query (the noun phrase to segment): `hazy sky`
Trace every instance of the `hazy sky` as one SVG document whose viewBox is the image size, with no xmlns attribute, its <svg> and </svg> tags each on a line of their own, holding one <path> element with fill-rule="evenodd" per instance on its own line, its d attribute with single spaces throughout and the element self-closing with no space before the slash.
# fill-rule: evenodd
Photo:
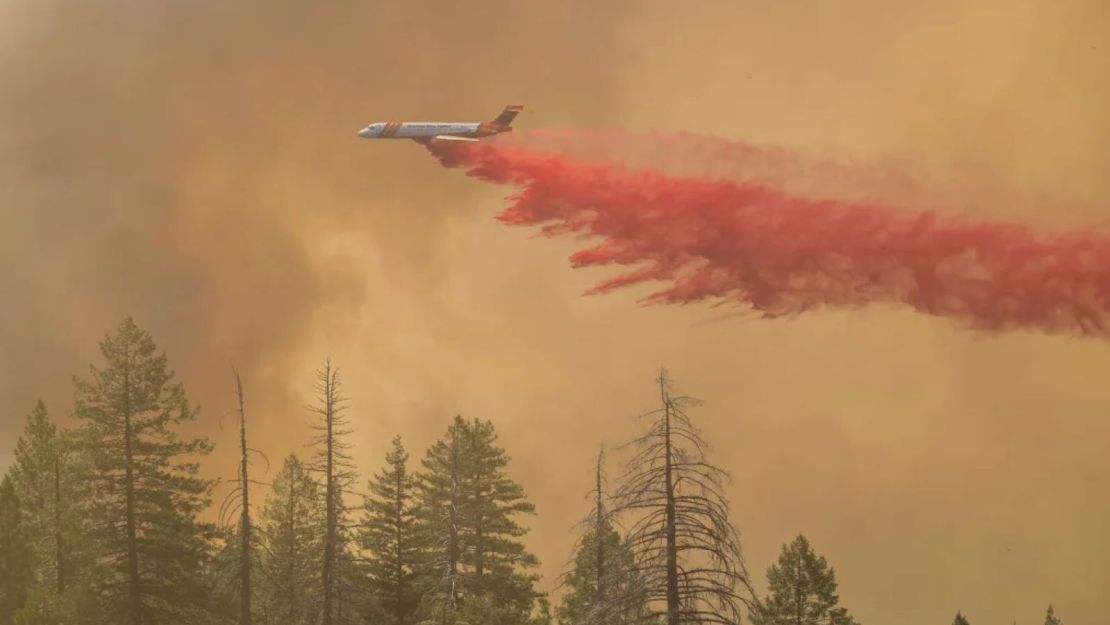
<svg viewBox="0 0 1110 625">
<path fill-rule="evenodd" d="M 71 377 L 97 361 L 97 340 L 127 314 L 151 331 L 203 411 L 195 428 L 218 443 L 205 465 L 210 475 L 234 476 L 233 435 L 222 415 L 233 407 L 232 363 L 244 372 L 255 444 L 275 459 L 302 448 L 312 372 L 328 354 L 340 365 L 352 403 L 356 457 L 365 474 L 379 467 L 392 435 L 402 433 L 417 458 L 456 413 L 494 420 L 513 459 L 511 469 L 538 505 L 528 543 L 543 561 L 545 589 L 570 555 L 570 527 L 585 509 L 591 458 L 601 442 L 618 443 L 635 432 L 634 415 L 653 405 L 652 376 L 665 363 L 683 391 L 706 400 L 693 415 L 736 480 L 729 493 L 751 567 L 761 582 L 783 543 L 803 531 L 837 569 L 843 603 L 866 625 L 947 623 L 959 608 L 976 624 L 1039 621 L 1048 602 L 1072 625 L 1103 621 L 1110 574 L 1110 346 L 1093 340 L 1032 335 L 981 336 L 895 308 L 816 313 L 789 320 L 725 319 L 707 306 L 644 308 L 634 302 L 645 290 L 581 298 L 605 270 L 573 271 L 566 264 L 575 242 L 543 240 L 491 220 L 510 190 L 491 187 L 440 167 L 414 144 L 359 141 L 356 130 L 379 119 L 488 119 L 508 103 L 524 103 L 520 128 L 621 126 L 641 130 L 686 130 L 871 160 L 894 155 L 944 175 L 980 169 L 1029 200 L 1000 202 L 990 186 L 966 183 L 977 212 L 1053 226 L 1104 225 L 1110 211 L 1110 3 L 1074 2 L 705 1 L 696 3 L 560 1 L 405 2 L 0 0 L 0 224 L 0 454 L 8 453 L 37 395 L 61 418 L 71 405 Z"/>
</svg>

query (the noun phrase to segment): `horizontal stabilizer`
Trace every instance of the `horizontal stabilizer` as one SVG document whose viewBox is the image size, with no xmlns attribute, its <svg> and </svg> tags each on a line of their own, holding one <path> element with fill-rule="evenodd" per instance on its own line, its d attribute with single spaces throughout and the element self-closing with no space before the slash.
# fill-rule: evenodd
<svg viewBox="0 0 1110 625">
<path fill-rule="evenodd" d="M 464 141 L 475 142 L 479 139 L 474 138 L 452 135 L 438 135 L 433 137 L 433 140 L 460 141 Z"/>
</svg>

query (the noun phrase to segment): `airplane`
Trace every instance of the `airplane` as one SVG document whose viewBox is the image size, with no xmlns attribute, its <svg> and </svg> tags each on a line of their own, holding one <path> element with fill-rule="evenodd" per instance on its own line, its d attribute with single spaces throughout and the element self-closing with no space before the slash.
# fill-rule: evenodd
<svg viewBox="0 0 1110 625">
<path fill-rule="evenodd" d="M 508 105 L 493 121 L 464 123 L 456 122 L 378 122 L 372 123 L 357 133 L 359 137 L 371 139 L 410 139 L 425 144 L 432 141 L 477 141 L 481 138 L 511 131 L 511 123 L 519 112 L 523 110 L 522 105 Z"/>
</svg>

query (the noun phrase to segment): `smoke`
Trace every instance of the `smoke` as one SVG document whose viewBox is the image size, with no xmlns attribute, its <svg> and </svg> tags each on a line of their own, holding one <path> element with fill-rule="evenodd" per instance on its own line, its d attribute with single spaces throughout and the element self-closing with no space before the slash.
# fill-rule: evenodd
<svg viewBox="0 0 1110 625">
<path fill-rule="evenodd" d="M 508 225 L 541 226 L 543 236 L 577 235 L 601 241 L 570 256 L 573 267 L 617 265 L 628 269 L 586 291 L 594 295 L 641 283 L 661 283 L 665 286 L 640 300 L 646 303 L 688 303 L 705 300 L 735 304 L 768 317 L 780 317 L 828 307 L 853 308 L 886 303 L 903 304 L 925 314 L 948 317 L 974 330 L 1023 330 L 1105 336 L 1110 308 L 1110 237 L 1080 230 L 1044 234 L 1014 222 L 959 218 L 930 210 L 912 210 L 883 201 L 862 199 L 868 192 L 858 189 L 854 198 L 801 194 L 789 188 L 805 170 L 803 160 L 789 153 L 683 135 L 646 137 L 656 148 L 639 154 L 696 164 L 713 155 L 714 175 L 670 175 L 620 164 L 592 162 L 575 153 L 550 151 L 560 137 L 538 135 L 533 148 L 528 137 L 510 143 L 432 145 L 431 150 L 446 167 L 463 167 L 471 177 L 520 188 L 497 218 Z M 859 170 L 825 163 L 814 170 L 817 189 L 821 181 L 860 182 Z M 894 179 L 893 189 L 914 190 L 913 176 Z M 599 137 L 604 145 L 619 145 L 621 137 Z M 626 146 L 644 145 L 632 139 Z M 620 158 L 611 152 L 602 158 Z"/>
<path fill-rule="evenodd" d="M 375 150 L 354 133 L 374 118 L 485 118 L 511 100 L 542 101 L 563 116 L 553 123 L 606 121 L 620 94 L 609 68 L 583 69 L 584 60 L 617 52 L 611 33 L 623 20 L 623 5 L 584 14 L 577 0 L 533 10 L 505 0 L 488 0 L 461 8 L 420 1 L 389 8 L 350 0 L 316 5 L 290 0 L 271 2 L 88 2 L 18 0 L 0 4 L 0 185 L 6 193 L 0 234 L 0 372 L 0 441 L 15 441 L 26 412 L 40 395 L 58 418 L 71 402 L 73 376 L 100 359 L 96 342 L 126 315 L 151 332 L 202 413 L 195 430 L 218 438 L 217 419 L 233 405 L 232 363 L 242 372 L 250 410 L 260 418 L 253 436 L 275 456 L 299 447 L 312 368 L 330 353 L 336 355 L 366 318 L 404 317 L 392 307 L 421 308 L 426 293 L 435 293 L 447 264 L 440 256 L 447 227 L 476 202 L 455 184 L 424 185 L 429 165 L 418 149 Z M 458 67 L 498 67 L 480 81 Z M 554 49 L 575 48 L 553 64 Z M 497 16 L 498 29 L 489 29 L 489 15 Z"/>
</svg>

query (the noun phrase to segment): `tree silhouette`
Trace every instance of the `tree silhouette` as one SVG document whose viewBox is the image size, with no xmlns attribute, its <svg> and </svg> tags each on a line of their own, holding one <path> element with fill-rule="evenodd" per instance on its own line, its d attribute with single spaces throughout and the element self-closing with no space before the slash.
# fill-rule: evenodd
<svg viewBox="0 0 1110 625">
<path fill-rule="evenodd" d="M 660 407 L 641 416 L 651 420 L 646 432 L 628 444 L 636 450 L 628 462 L 616 495 L 615 512 L 635 517 L 626 540 L 634 555 L 646 599 L 652 607 L 645 619 L 661 613 L 667 625 L 719 624 L 734 625 L 741 622 L 741 608 L 754 609 L 758 604 L 741 552 L 740 538 L 729 517 L 729 504 L 721 491 L 729 478 L 727 473 L 706 460 L 707 444 L 685 411 L 699 402 L 693 398 L 673 395 L 665 369 L 656 380 L 660 395 Z"/>
</svg>

